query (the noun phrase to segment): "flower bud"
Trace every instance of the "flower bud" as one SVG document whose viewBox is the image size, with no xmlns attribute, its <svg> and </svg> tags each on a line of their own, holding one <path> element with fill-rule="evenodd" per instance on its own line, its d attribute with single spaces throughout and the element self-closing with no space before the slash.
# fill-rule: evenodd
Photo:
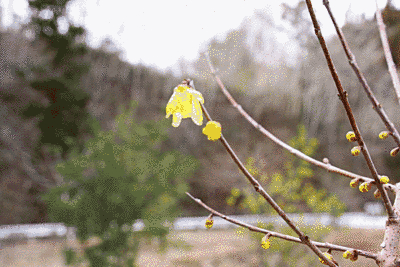
<svg viewBox="0 0 400 267">
<path fill-rule="evenodd" d="M 376 198 L 380 198 L 381 197 L 381 193 L 378 188 L 376 191 L 375 189 L 374 196 Z"/>
<path fill-rule="evenodd" d="M 360 154 L 361 150 L 360 146 L 356 146 L 351 149 L 351 154 L 354 156 L 358 156 Z"/>
<path fill-rule="evenodd" d="M 325 257 L 326 257 L 330 260 L 334 262 L 335 262 L 333 258 L 332 254 L 328 253 L 329 252 L 325 252 L 323 253 Z M 325 261 L 320 258 L 319 257 L 319 261 L 323 264 L 328 265 Z"/>
<path fill-rule="evenodd" d="M 348 259 L 350 259 L 352 261 L 356 261 L 358 258 L 358 254 L 356 250 L 351 250 L 353 251 L 348 250 L 343 253 L 343 258 Z"/>
<path fill-rule="evenodd" d="M 383 140 L 387 138 L 389 136 L 390 132 L 386 131 L 382 131 L 379 135 L 379 138 Z"/>
<path fill-rule="evenodd" d="M 354 188 L 356 188 L 357 187 L 359 183 L 359 179 L 352 179 L 350 182 L 350 186 Z"/>
<path fill-rule="evenodd" d="M 221 125 L 219 122 L 213 121 L 209 121 L 203 129 L 203 134 L 207 135 L 208 139 L 213 141 L 218 140 L 221 136 Z"/>
<path fill-rule="evenodd" d="M 356 141 L 356 137 L 354 132 L 353 131 L 349 131 L 348 133 L 347 131 L 346 138 L 349 142 L 353 142 Z"/>
<path fill-rule="evenodd" d="M 267 235 L 266 235 L 262 238 L 261 243 L 262 248 L 267 249 L 270 247 L 270 241 L 268 233 Z"/>
<path fill-rule="evenodd" d="M 372 188 L 372 184 L 368 182 L 366 182 L 362 183 L 359 187 L 359 190 L 362 192 L 367 192 Z"/>
<path fill-rule="evenodd" d="M 208 218 L 206 220 L 205 225 L 207 229 L 208 229 L 212 228 L 214 220 L 213 222 L 213 214 L 210 214 Z"/>
<path fill-rule="evenodd" d="M 348 250 L 343 253 L 343 258 L 348 259 L 352 256 L 352 255 L 351 251 Z"/>
<path fill-rule="evenodd" d="M 400 149 L 399 147 L 397 147 L 395 148 L 390 151 L 390 155 L 393 157 L 395 157 L 398 153 Z"/>
<path fill-rule="evenodd" d="M 382 184 L 387 184 L 389 182 L 389 178 L 388 177 L 383 175 L 384 176 L 379 176 L 380 182 Z"/>
</svg>

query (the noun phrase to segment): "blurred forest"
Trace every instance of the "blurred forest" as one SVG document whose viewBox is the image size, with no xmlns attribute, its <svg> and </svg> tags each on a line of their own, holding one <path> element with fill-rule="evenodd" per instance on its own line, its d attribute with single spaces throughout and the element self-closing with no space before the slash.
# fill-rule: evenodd
<svg viewBox="0 0 400 267">
<path fill-rule="evenodd" d="M 284 5 L 283 17 L 292 25 L 292 41 L 286 48 L 274 37 L 277 32 L 286 30 L 278 27 L 268 15 L 260 11 L 227 34 L 224 40 L 213 39 L 209 43 L 207 50 L 224 83 L 238 102 L 254 119 L 281 139 L 287 141 L 296 135 L 298 125 L 304 124 L 310 138 L 318 138 L 320 145 L 315 157 L 320 160 L 326 156 L 333 165 L 364 175 L 369 176 L 365 163 L 362 159 L 350 156 L 350 147 L 344 136 L 350 127 L 336 94 L 334 84 L 322 55 L 321 49 L 310 25 L 304 5 L 300 4 L 294 7 Z M 270 175 L 284 169 L 284 164 L 293 157 L 266 139 L 243 118 L 228 102 L 216 85 L 203 54 L 194 62 L 180 62 L 182 75 L 178 77 L 171 72 L 163 72 L 141 65 L 133 65 L 121 60 L 118 52 L 112 51 L 110 42 L 105 41 L 99 49 L 86 48 L 87 52 L 78 61 L 89 66 L 86 73 L 76 82 L 76 87 L 87 96 L 82 114 L 87 113 L 98 121 L 102 130 L 112 130 L 120 106 L 128 107 L 132 100 L 139 102 L 134 115 L 137 121 L 162 119 L 165 115 L 165 106 L 175 86 L 184 78 L 194 78 L 196 87 L 204 96 L 206 105 L 213 118 L 221 123 L 224 135 L 242 160 L 252 157 L 257 168 Z M 38 40 L 30 38 L 29 29 L 24 26 L 6 30 L 3 26 L 0 32 L 0 129 L 0 204 L 2 211 L 0 224 L 37 223 L 48 221 L 46 206 L 39 196 L 45 191 L 63 182 L 55 170 L 55 165 L 64 159 L 64 153 L 56 153 L 50 149 L 41 149 L 39 155 L 37 148 L 44 133 L 39 124 L 40 117 L 25 118 L 23 112 L 34 101 L 47 108 L 51 104 L 43 91 L 34 90 L 27 68 L 39 65 L 45 66 L 41 77 L 47 80 L 46 68 L 54 73 L 54 54 L 45 52 L 49 49 Z M 202 166 L 193 177 L 188 177 L 190 192 L 223 213 L 229 214 L 248 213 L 237 206 L 226 206 L 226 199 L 230 196 L 232 187 L 243 188 L 248 186 L 239 170 L 219 143 L 210 142 L 190 120 L 184 120 L 179 128 L 170 127 L 168 140 L 161 145 L 163 151 L 174 149 L 197 158 Z M 390 158 L 389 151 L 395 146 L 392 141 L 380 141 L 377 134 L 385 128 L 362 89 L 346 58 L 338 39 L 334 37 L 329 40 L 328 46 L 345 89 L 349 92 L 350 100 L 356 119 L 379 172 L 389 176 L 392 182 L 399 182 L 399 158 Z M 357 21 L 348 21 L 343 30 L 351 48 L 374 93 L 397 127 L 400 122 L 395 95 L 384 57 L 376 21 L 361 18 Z M 349 180 L 314 168 L 319 188 L 327 188 L 345 202 L 350 211 L 362 210 L 364 202 L 373 198 L 372 194 L 363 195 L 348 186 Z M 388 5 L 383 12 L 395 64 L 399 69 L 400 59 L 400 11 Z M 181 202 L 183 215 L 203 215 L 206 212 L 188 199 Z M 78 143 L 82 143 L 90 137 L 90 131 L 83 130 Z M 293 61 L 293 52 L 296 47 L 300 52 Z M 57 68 L 65 71 L 62 62 Z"/>
</svg>

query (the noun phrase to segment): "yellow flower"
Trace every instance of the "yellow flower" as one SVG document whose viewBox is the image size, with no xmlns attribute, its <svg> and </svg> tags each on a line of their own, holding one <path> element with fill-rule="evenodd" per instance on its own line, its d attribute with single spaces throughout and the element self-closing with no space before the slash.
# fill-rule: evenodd
<svg viewBox="0 0 400 267">
<path fill-rule="evenodd" d="M 270 247 L 270 240 L 268 236 L 267 238 L 267 235 L 263 237 L 261 243 L 262 248 L 267 249 L 271 248 Z"/>
<path fill-rule="evenodd" d="M 212 140 L 213 141 L 218 140 L 221 136 L 221 124 L 215 121 L 209 121 L 203 129 L 203 134 L 207 135 L 208 136 L 208 140 Z"/>
<path fill-rule="evenodd" d="M 349 142 L 353 142 L 356 141 L 356 137 L 354 132 L 353 131 L 349 131 L 346 135 L 346 137 Z"/>
<path fill-rule="evenodd" d="M 174 88 L 174 92 L 171 97 L 166 107 L 166 119 L 172 114 L 173 118 L 172 126 L 177 127 L 180 125 L 182 119 L 190 117 L 195 124 L 200 126 L 203 122 L 202 110 L 199 102 L 204 103 L 204 99 L 201 93 L 197 91 L 191 87 L 187 85 L 190 81 L 185 80 L 181 84 Z"/>
</svg>

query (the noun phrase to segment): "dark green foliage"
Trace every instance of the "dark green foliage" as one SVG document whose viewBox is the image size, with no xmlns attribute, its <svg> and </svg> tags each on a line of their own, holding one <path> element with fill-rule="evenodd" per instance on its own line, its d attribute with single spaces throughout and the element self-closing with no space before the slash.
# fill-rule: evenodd
<svg viewBox="0 0 400 267">
<path fill-rule="evenodd" d="M 65 184 L 50 191 L 44 198 L 48 205 L 50 216 L 54 221 L 61 222 L 77 228 L 77 236 L 82 242 L 93 236 L 101 237 L 102 242 L 97 246 L 87 249 L 85 253 L 92 266 L 110 266 L 113 256 L 116 260 L 115 266 L 124 266 L 131 257 L 125 258 L 127 254 L 134 255 L 137 248 L 139 237 L 144 236 L 150 237 L 154 236 L 163 237 L 168 233 L 168 226 L 163 223 L 167 221 L 172 221 L 173 217 L 179 214 L 177 207 L 178 200 L 183 197 L 188 186 L 185 180 L 193 172 L 197 165 L 194 159 L 172 151 L 162 153 L 158 147 L 166 137 L 165 129 L 170 124 L 165 120 L 159 122 L 147 121 L 140 124 L 136 123 L 132 117 L 134 110 L 132 106 L 116 118 L 116 130 L 106 132 L 98 131 L 93 139 L 89 140 L 85 145 L 84 154 L 73 152 L 69 160 L 58 165 L 57 170 L 64 178 Z M 142 232 L 132 232 L 131 227 L 137 219 L 142 219 L 146 226 Z"/>
<path fill-rule="evenodd" d="M 47 100 L 47 104 L 40 104 L 34 101 L 28 104 L 21 113 L 26 119 L 37 117 L 41 135 L 37 151 L 41 155 L 42 146 L 48 146 L 51 151 L 57 151 L 62 153 L 63 158 L 67 157 L 73 147 L 82 147 L 82 137 L 86 134 L 92 134 L 93 130 L 90 126 L 91 118 L 86 108 L 90 97 L 79 85 L 80 79 L 89 69 L 89 65 L 82 61 L 82 57 L 86 54 L 88 50 L 85 44 L 77 43 L 77 38 L 85 35 L 85 29 L 70 24 L 67 33 L 60 33 L 57 22 L 65 13 L 68 0 L 58 1 L 37 0 L 28 2 L 33 12 L 31 23 L 27 27 L 33 26 L 36 30 L 36 39 L 45 43 L 44 53 L 53 55 L 49 64 L 43 64 L 35 66 L 31 66 L 30 70 L 34 75 L 33 79 L 26 79 L 24 70 L 18 70 L 19 76 L 24 79 Z M 45 19 L 38 14 L 45 9 L 52 14 Z"/>
<path fill-rule="evenodd" d="M 65 248 L 64 253 L 65 261 L 67 265 L 71 265 L 75 262 L 76 258 L 76 254 L 74 250 L 70 248 L 66 249 Z"/>
</svg>

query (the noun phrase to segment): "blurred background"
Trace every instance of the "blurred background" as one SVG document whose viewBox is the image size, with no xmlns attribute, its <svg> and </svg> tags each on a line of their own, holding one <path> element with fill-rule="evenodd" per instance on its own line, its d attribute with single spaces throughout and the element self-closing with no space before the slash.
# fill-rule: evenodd
<svg viewBox="0 0 400 267">
<path fill-rule="evenodd" d="M 366 202 L 374 201 L 373 194 L 363 194 L 349 187 L 349 179 L 325 172 L 298 160 L 265 138 L 255 129 L 231 106 L 214 81 L 203 53 L 207 51 L 222 80 L 240 105 L 258 122 L 282 140 L 319 160 L 328 158 L 331 164 L 362 175 L 370 176 L 363 158 L 350 156 L 351 145 L 344 136 L 351 128 L 340 102 L 317 40 L 304 1 L 230 1 L 228 7 L 221 1 L 155 1 L 63 0 L 2 0 L 1 4 L 0 47 L 0 224 L 7 225 L 58 222 L 77 229 L 76 237 L 83 243 L 94 236 L 104 241 L 99 245 L 89 246 L 85 254 L 92 266 L 111 266 L 110 259 L 117 266 L 129 266 L 123 252 L 129 242 L 134 244 L 129 248 L 136 257 L 140 247 L 149 252 L 153 241 L 139 242 L 157 237 L 156 248 L 173 243 L 179 252 L 186 245 L 168 240 L 168 223 L 178 216 L 207 216 L 207 212 L 184 195 L 187 190 L 222 213 L 230 215 L 255 214 L 274 214 L 253 192 L 245 179 L 219 142 L 210 142 L 190 120 L 184 120 L 179 128 L 172 127 L 170 119 L 165 119 L 165 107 L 176 85 L 184 78 L 191 78 L 205 99 L 205 104 L 213 119 L 220 122 L 225 136 L 246 166 L 288 212 L 322 212 L 337 216 L 345 212 L 362 212 Z M 375 17 L 375 1 L 331 1 L 332 9 L 371 88 L 395 125 L 399 126 L 398 106 L 384 56 Z M 389 152 L 396 145 L 390 138 L 382 142 L 377 136 L 385 128 L 363 91 L 347 60 L 321 1 L 315 1 L 316 12 L 333 59 L 360 128 L 379 173 L 387 175 L 393 183 L 399 181 L 399 159 L 390 157 Z M 377 1 L 382 11 L 394 62 L 398 69 L 400 62 L 400 0 Z M 257 246 L 257 257 L 238 264 L 229 256 L 235 266 L 259 266 L 260 262 L 269 266 L 293 266 L 288 261 L 292 247 L 274 251 L 276 261 L 268 262 Z M 210 259 L 164 266 L 225 266 L 226 260 L 215 261 Z M 133 233 L 125 228 L 138 219 L 143 219 L 146 227 L 131 240 Z M 71 264 L 77 256 L 73 249 L 64 248 L 59 250 Z M 2 249 L 2 260 L 13 262 L 10 250 Z M 149 260 L 141 260 L 141 266 L 152 266 Z M 312 256 L 303 264 L 313 266 Z M 41 266 L 60 266 L 51 263 Z M 15 262 L 3 266 L 17 266 Z"/>
</svg>

